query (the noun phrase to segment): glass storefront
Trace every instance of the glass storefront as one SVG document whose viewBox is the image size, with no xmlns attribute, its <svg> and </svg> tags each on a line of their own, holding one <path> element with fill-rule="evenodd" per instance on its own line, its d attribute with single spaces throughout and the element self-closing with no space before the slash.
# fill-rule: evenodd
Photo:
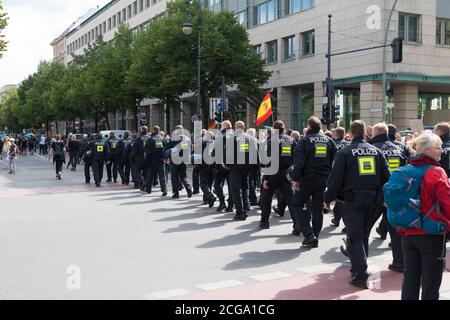
<svg viewBox="0 0 450 320">
<path fill-rule="evenodd" d="M 307 122 L 308 118 L 314 114 L 314 85 L 309 85 L 307 86 L 297 87 L 293 89 L 293 95 L 292 118 L 292 130 L 298 130 L 301 134 L 303 129 L 307 126 Z"/>
<path fill-rule="evenodd" d="M 426 93 L 419 93 L 418 112 L 418 119 L 424 119 L 424 114 L 426 110 L 446 110 L 450 109 L 450 95 L 446 94 Z"/>
<path fill-rule="evenodd" d="M 337 91 L 336 100 L 339 104 L 341 108 L 340 113 L 339 126 L 343 127 L 348 130 L 350 128 L 350 124 L 354 121 L 360 119 L 360 91 L 356 89 L 342 89 Z"/>
</svg>

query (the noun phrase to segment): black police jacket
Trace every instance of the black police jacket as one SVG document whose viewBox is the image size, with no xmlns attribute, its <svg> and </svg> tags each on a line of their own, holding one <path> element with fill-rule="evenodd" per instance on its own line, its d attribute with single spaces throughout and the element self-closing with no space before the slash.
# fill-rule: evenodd
<svg viewBox="0 0 450 320">
<path fill-rule="evenodd" d="M 164 138 L 159 134 L 153 134 L 150 139 L 148 139 L 144 149 L 145 149 L 145 156 L 147 161 L 151 161 L 160 159 L 164 159 L 164 151 L 167 143 L 166 142 Z"/>
<path fill-rule="evenodd" d="M 371 138 L 371 144 L 380 149 L 388 162 L 389 168 L 391 172 L 407 164 L 407 159 L 403 149 L 397 145 L 396 145 L 389 140 L 387 135 L 379 135 Z"/>
<path fill-rule="evenodd" d="M 411 153 L 407 146 L 406 146 L 402 143 L 396 140 L 395 141 L 395 136 L 393 137 L 389 136 L 389 140 L 394 144 L 402 149 L 404 154 L 406 157 L 407 161 L 412 157 Z"/>
<path fill-rule="evenodd" d="M 80 148 L 80 153 L 85 161 L 89 161 L 88 162 L 93 160 L 93 153 L 92 140 L 88 140 L 83 143 Z"/>
<path fill-rule="evenodd" d="M 174 153 L 178 153 L 180 157 L 183 157 L 185 152 L 186 152 L 191 155 L 191 139 L 185 135 L 181 134 L 181 135 L 175 137 L 168 142 L 164 149 L 165 153 L 165 154 L 169 154 L 166 151 L 170 150 L 170 154 Z"/>
<path fill-rule="evenodd" d="M 279 134 L 278 141 L 279 139 L 278 157 L 279 155 L 279 172 L 284 174 L 284 173 L 289 167 L 293 165 L 294 161 L 294 154 L 296 143 L 294 139 L 289 136 L 285 134 Z M 272 148 L 273 137 L 272 136 L 267 139 L 266 143 L 267 151 L 267 155 L 270 159 L 272 156 L 271 152 Z"/>
<path fill-rule="evenodd" d="M 372 191 L 381 192 L 383 186 L 388 180 L 390 176 L 389 167 L 388 163 L 381 150 L 370 144 L 361 138 L 355 138 L 349 146 L 338 153 L 327 181 L 327 189 L 324 196 L 324 202 L 329 203 L 338 198 L 343 200 L 343 193 L 355 191 Z"/>
<path fill-rule="evenodd" d="M 119 139 L 115 138 L 110 138 L 108 141 L 108 143 L 111 153 L 112 158 L 117 159 L 119 159 L 121 156 L 122 155 L 124 146 L 123 145 Z"/>
<path fill-rule="evenodd" d="M 336 145 L 336 149 L 338 153 L 340 151 L 351 144 L 347 141 L 343 139 L 336 139 L 337 140 L 334 140 Z"/>
<path fill-rule="evenodd" d="M 144 148 L 147 141 L 150 137 L 148 134 L 144 134 L 140 133 L 142 134 L 134 141 L 130 155 L 131 161 L 134 163 L 140 162 L 144 161 L 144 155 L 145 151 Z"/>
<path fill-rule="evenodd" d="M 443 168 L 446 172 L 448 177 L 450 178 L 450 136 L 448 135 L 446 136 L 442 136 L 440 137 L 443 143 L 442 146 L 443 152 L 442 154 L 440 163 Z"/>
<path fill-rule="evenodd" d="M 236 130 L 234 134 L 230 136 L 226 139 L 231 139 L 231 143 L 225 143 L 225 149 L 224 156 L 230 152 L 232 152 L 233 158 L 231 163 L 229 157 L 226 157 L 226 165 L 232 169 L 234 168 L 239 169 L 248 169 L 253 165 L 257 164 L 258 150 L 257 142 L 255 138 L 247 134 L 242 130 Z M 232 146 L 232 150 L 228 150 L 230 146 Z"/>
<path fill-rule="evenodd" d="M 333 140 L 327 136 L 322 134 L 317 131 L 310 130 L 305 137 L 302 138 L 297 144 L 295 152 L 297 160 L 294 166 L 293 175 L 293 181 L 311 180 L 318 175 L 324 175 L 326 176 L 330 173 L 336 152 L 336 146 Z"/>
<path fill-rule="evenodd" d="M 111 153 L 109 148 L 109 144 L 107 142 L 100 140 L 95 140 L 91 142 L 91 146 L 93 153 L 93 160 L 105 161 L 109 161 L 111 158 Z"/>
<path fill-rule="evenodd" d="M 118 144 L 118 147 L 120 151 L 119 158 L 123 163 L 128 163 L 128 159 L 127 152 L 129 152 L 129 150 L 126 150 L 129 145 L 130 145 L 132 140 L 130 139 L 121 139 Z"/>
</svg>

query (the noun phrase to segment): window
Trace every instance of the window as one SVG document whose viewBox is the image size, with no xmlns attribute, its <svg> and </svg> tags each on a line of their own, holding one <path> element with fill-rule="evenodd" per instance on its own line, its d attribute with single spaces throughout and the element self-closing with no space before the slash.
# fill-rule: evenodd
<svg viewBox="0 0 450 320">
<path fill-rule="evenodd" d="M 310 56 L 315 54 L 315 32 L 314 30 L 302 33 L 302 56 Z"/>
<path fill-rule="evenodd" d="M 420 41 L 419 24 L 419 16 L 417 15 L 413 15 L 399 13 L 399 37 L 403 39 L 404 41 L 409 42 L 419 43 Z"/>
<path fill-rule="evenodd" d="M 246 10 L 239 12 L 236 14 L 236 18 L 239 23 L 244 26 L 247 26 L 247 20 L 246 18 L 247 14 Z"/>
<path fill-rule="evenodd" d="M 284 45 L 283 61 L 291 60 L 295 59 L 296 47 L 296 40 L 295 36 L 291 36 L 283 39 Z"/>
<path fill-rule="evenodd" d="M 273 64 L 277 62 L 278 61 L 277 58 L 278 53 L 277 46 L 277 40 L 266 43 L 268 44 L 267 45 L 267 63 L 269 64 Z"/>
<path fill-rule="evenodd" d="M 138 7 L 137 2 L 136 0 L 133 4 L 133 16 L 136 15 L 137 15 L 138 11 Z"/>
<path fill-rule="evenodd" d="M 253 49 L 256 54 L 261 55 L 261 45 L 260 45 L 253 46 Z"/>
<path fill-rule="evenodd" d="M 108 20 L 108 31 L 110 31 L 112 27 L 112 20 L 110 17 Z"/>
<path fill-rule="evenodd" d="M 254 26 L 266 23 L 274 20 L 278 18 L 278 0 L 271 0 L 254 7 L 254 15 L 253 24 Z"/>
<path fill-rule="evenodd" d="M 103 22 L 103 33 L 106 33 L 106 22 L 107 21 Z"/>
<path fill-rule="evenodd" d="M 144 9 L 144 0 L 139 0 L 139 12 L 142 12 Z"/>
<path fill-rule="evenodd" d="M 115 28 L 116 28 L 117 24 L 116 23 L 116 16 L 115 14 L 112 18 L 112 27 Z"/>
<path fill-rule="evenodd" d="M 117 15 L 117 24 L 120 25 L 121 23 L 121 12 L 118 12 Z"/>
<path fill-rule="evenodd" d="M 285 6 L 285 15 L 293 14 L 294 13 L 312 8 L 313 6 L 314 8 L 314 1 L 312 0 L 284 0 Z"/>
<path fill-rule="evenodd" d="M 437 21 L 436 40 L 436 44 L 442 46 L 450 46 L 450 19 L 444 19 L 438 18 Z"/>
<path fill-rule="evenodd" d="M 146 0 L 146 8 L 150 7 L 150 0 Z"/>
<path fill-rule="evenodd" d="M 127 20 L 126 15 L 126 9 L 123 9 L 122 12 L 122 21 L 125 22 Z"/>
<path fill-rule="evenodd" d="M 128 12 L 127 18 L 130 19 L 132 16 L 132 5 L 129 5 L 127 10 Z"/>
</svg>

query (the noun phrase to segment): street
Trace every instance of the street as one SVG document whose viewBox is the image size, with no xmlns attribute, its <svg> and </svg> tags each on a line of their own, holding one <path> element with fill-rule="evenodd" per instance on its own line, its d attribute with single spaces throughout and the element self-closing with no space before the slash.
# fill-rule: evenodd
<svg viewBox="0 0 450 320">
<path fill-rule="evenodd" d="M 270 230 L 258 230 L 260 208 L 253 208 L 245 222 L 232 221 L 233 213 L 220 213 L 202 204 L 201 194 L 189 199 L 182 190 L 180 199 L 162 198 L 158 186 L 150 196 L 120 184 L 104 183 L 100 189 L 85 184 L 81 166 L 74 173 L 64 168 L 61 182 L 55 179 L 54 168 L 46 158 L 37 155 L 18 158 L 16 175 L 8 175 L 4 163 L 0 163 L 0 270 L 0 299 L 246 299 L 400 299 L 402 275 L 388 270 L 387 266 L 391 261 L 389 238 L 383 242 L 374 231 L 370 246 L 369 269 L 373 275 L 370 290 L 362 290 L 348 284 L 349 262 L 338 250 L 344 236 L 341 232 L 342 227 L 330 227 L 332 215 L 325 215 L 323 232 L 317 249 L 300 248 L 302 237 L 291 236 L 292 224 L 288 213 L 282 218 L 272 214 Z M 450 275 L 445 273 L 441 289 L 441 299 L 450 299 Z M 74 269 L 79 278 L 73 287 Z"/>
</svg>

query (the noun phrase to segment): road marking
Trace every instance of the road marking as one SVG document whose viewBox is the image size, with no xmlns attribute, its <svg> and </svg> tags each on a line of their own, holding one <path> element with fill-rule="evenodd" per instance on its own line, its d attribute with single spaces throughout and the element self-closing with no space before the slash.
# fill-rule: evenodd
<svg viewBox="0 0 450 320">
<path fill-rule="evenodd" d="M 172 298 L 184 295 L 186 295 L 190 294 L 190 292 L 184 289 L 180 288 L 176 289 L 152 293 L 143 295 L 143 299 L 148 300 L 152 300 L 165 299 Z"/>
<path fill-rule="evenodd" d="M 293 275 L 283 272 L 275 272 L 273 273 L 260 274 L 258 275 L 250 276 L 250 278 L 261 282 L 268 281 L 285 278 L 290 277 Z"/>
<path fill-rule="evenodd" d="M 445 292 L 441 293 L 440 294 L 440 299 L 445 300 L 450 300 L 450 291 Z"/>
<path fill-rule="evenodd" d="M 239 286 L 245 284 L 241 282 L 236 280 L 225 280 L 227 281 L 222 281 L 210 283 L 199 285 L 195 286 L 201 289 L 207 291 L 211 291 L 226 288 Z"/>
<path fill-rule="evenodd" d="M 307 267 L 303 267 L 297 268 L 297 271 L 303 272 L 304 273 L 311 274 L 320 272 L 333 271 L 343 266 L 345 267 L 346 265 L 346 263 L 335 263 L 331 264 L 327 264 L 311 266 Z"/>
</svg>

